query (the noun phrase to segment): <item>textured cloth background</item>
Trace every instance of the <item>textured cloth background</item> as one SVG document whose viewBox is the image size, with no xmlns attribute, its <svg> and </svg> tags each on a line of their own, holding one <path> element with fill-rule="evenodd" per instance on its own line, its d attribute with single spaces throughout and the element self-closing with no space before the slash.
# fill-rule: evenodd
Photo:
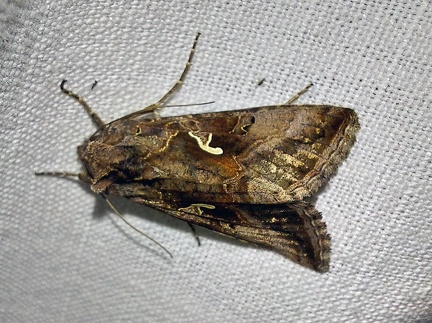
<svg viewBox="0 0 432 323">
<path fill-rule="evenodd" d="M 261 1 L 65 1 L 4 1 L 0 1 L 1 70 L 0 89 L 1 115 L 0 322 L 57 321 L 234 322 L 423 322 L 432 321 L 432 155 L 431 140 L 432 6 L 430 1 Z M 34 176 L 34 171 L 51 170 L 80 171 L 75 147 L 96 130 L 79 104 L 59 91 L 60 80 L 67 79 L 69 88 L 83 95 L 106 122 L 156 102 L 178 80 L 197 31 L 202 33 L 193 65 L 183 87 L 169 104 L 195 103 L 216 100 L 216 105 L 165 109 L 163 115 L 207 111 L 238 109 L 284 102 L 311 81 L 315 86 L 296 103 L 322 103 L 351 107 L 357 111 L 362 128 L 349 157 L 315 200 L 332 236 L 331 270 L 323 275 L 304 268 L 271 251 L 243 244 L 198 227 L 203 246 L 199 247 L 186 224 L 150 209 L 121 199 L 111 200 L 129 220 L 172 251 L 174 259 L 121 222 L 100 199 L 84 185 L 72 180 Z M 98 86 L 90 90 L 95 79 Z"/>
</svg>

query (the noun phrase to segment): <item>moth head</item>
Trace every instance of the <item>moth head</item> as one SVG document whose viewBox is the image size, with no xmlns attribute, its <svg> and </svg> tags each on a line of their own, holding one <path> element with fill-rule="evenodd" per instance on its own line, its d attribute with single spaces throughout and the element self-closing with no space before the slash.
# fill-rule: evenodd
<svg viewBox="0 0 432 323">
<path fill-rule="evenodd" d="M 100 129 L 83 144 L 78 147 L 78 153 L 79 157 L 84 164 L 87 171 L 87 180 L 90 184 L 93 191 L 97 193 L 103 193 L 114 182 L 126 176 L 122 170 L 124 165 L 132 156 L 130 149 L 123 144 L 125 136 L 125 128 L 116 123 L 111 123 Z"/>
</svg>

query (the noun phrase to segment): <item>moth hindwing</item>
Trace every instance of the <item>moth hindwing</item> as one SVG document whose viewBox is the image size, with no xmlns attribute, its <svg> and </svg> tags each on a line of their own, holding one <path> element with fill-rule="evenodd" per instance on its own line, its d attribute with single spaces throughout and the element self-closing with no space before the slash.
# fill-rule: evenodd
<svg viewBox="0 0 432 323">
<path fill-rule="evenodd" d="M 98 127 L 96 133 L 78 147 L 78 154 L 85 167 L 85 172 L 79 175 L 81 179 L 89 184 L 94 192 L 105 195 L 118 195 L 151 207 L 193 224 L 199 225 L 232 237 L 251 242 L 274 250 L 302 265 L 324 273 L 329 270 L 330 238 L 320 214 L 313 205 L 303 200 L 316 193 L 347 155 L 355 140 L 355 134 L 359 127 L 356 114 L 352 109 L 322 105 L 291 105 L 303 91 L 283 105 L 262 107 L 233 111 L 159 118 L 155 113 L 181 85 L 190 66 L 199 34 L 195 40 L 188 62 L 178 82 L 160 101 L 146 108 L 106 124 L 95 114 L 81 97 L 64 88 L 64 80 L 61 86 L 63 91 L 81 102 Z"/>
</svg>

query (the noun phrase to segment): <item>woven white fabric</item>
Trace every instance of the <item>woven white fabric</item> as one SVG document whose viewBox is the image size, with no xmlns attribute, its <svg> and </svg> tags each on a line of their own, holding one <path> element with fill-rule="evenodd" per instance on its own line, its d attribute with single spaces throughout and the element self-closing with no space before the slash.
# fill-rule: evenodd
<svg viewBox="0 0 432 323">
<path fill-rule="evenodd" d="M 68 1 L 0 1 L 1 196 L 0 225 L 0 322 L 144 321 L 155 322 L 432 322 L 432 144 L 431 140 L 432 6 L 429 1 L 272 1 Z M 170 103 L 194 103 L 215 100 L 210 106 L 164 109 L 163 114 L 236 109 L 280 103 L 312 81 L 315 85 L 297 103 L 324 103 L 355 108 L 362 127 L 349 157 L 317 198 L 316 205 L 321 212 L 332 237 L 331 272 L 322 275 L 304 268 L 271 251 L 246 245 L 198 227 L 203 246 L 198 247 L 187 225 L 168 216 L 121 199 L 111 200 L 128 219 L 173 252 L 174 259 L 121 222 L 85 185 L 69 180 L 34 176 L 34 171 L 51 170 L 80 171 L 75 147 L 95 131 L 80 105 L 59 91 L 60 81 L 66 77 L 68 87 L 83 95 L 106 122 L 154 103 L 172 86 L 181 73 L 197 31 L 202 33 L 193 65 L 185 83 Z M 91 90 L 94 79 L 99 83 Z"/>
</svg>

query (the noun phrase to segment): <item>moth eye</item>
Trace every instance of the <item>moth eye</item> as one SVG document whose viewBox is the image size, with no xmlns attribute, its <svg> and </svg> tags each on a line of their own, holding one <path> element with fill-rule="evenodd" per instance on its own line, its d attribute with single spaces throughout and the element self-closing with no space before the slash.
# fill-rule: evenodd
<svg viewBox="0 0 432 323">
<path fill-rule="evenodd" d="M 141 128 L 138 126 L 136 126 L 135 131 L 135 135 L 140 135 L 141 133 Z"/>
</svg>

